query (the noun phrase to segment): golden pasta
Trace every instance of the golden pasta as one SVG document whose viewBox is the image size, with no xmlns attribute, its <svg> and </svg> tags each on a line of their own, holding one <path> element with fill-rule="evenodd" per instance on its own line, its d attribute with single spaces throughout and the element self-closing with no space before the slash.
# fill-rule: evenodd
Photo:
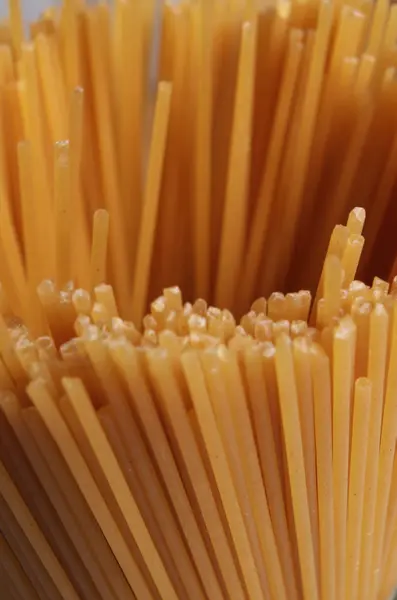
<svg viewBox="0 0 397 600">
<path fill-rule="evenodd" d="M 9 0 L 9 18 L 0 25 L 0 586 L 5 600 L 387 600 L 397 585 L 397 261 L 395 196 L 397 179 L 397 9 L 387 0 L 171 0 L 115 0 L 114 4 L 67 0 L 48 10 L 25 30 L 19 0 Z"/>
</svg>

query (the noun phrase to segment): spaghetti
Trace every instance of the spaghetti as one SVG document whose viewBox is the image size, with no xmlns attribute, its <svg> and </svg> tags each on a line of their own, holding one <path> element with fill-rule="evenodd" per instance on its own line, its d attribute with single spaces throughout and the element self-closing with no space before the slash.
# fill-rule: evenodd
<svg viewBox="0 0 397 600">
<path fill-rule="evenodd" d="M 26 39 L 18 0 L 10 0 L 10 19 L 0 27 L 0 582 L 8 598 L 55 600 L 227 600 L 386 600 L 397 583 L 397 303 L 395 235 L 384 235 L 395 226 L 396 140 L 396 59 L 397 11 L 385 1 L 349 0 L 348 5 L 317 0 L 248 0 L 167 2 L 116 0 L 115 7 L 68 0 L 33 23 Z M 184 303 L 177 282 L 191 301 Z"/>
<path fill-rule="evenodd" d="M 49 11 L 37 23 L 29 40 L 24 36 L 18 0 L 10 0 L 9 33 L 1 47 L 0 74 L 4 100 L 1 106 L 2 237 L 8 245 L 1 279 L 16 306 L 22 297 L 30 298 L 17 312 L 26 321 L 39 318 L 34 288 L 42 279 L 59 277 L 56 257 L 69 243 L 58 241 L 56 232 L 61 226 L 55 181 L 62 170 L 54 168 L 54 143 L 70 138 L 70 183 L 63 192 L 73 207 L 73 235 L 68 269 L 78 287 L 92 286 L 90 225 L 95 211 L 106 209 L 111 215 L 108 238 L 109 264 L 106 276 L 125 315 L 140 320 L 149 299 L 177 281 L 190 297 L 201 296 L 241 315 L 253 298 L 274 289 L 313 288 L 319 276 L 322 256 L 332 229 L 358 202 L 367 210 L 367 238 L 360 273 L 364 279 L 380 265 L 379 275 L 388 278 L 396 250 L 392 239 L 386 252 L 377 241 L 395 219 L 392 204 L 395 177 L 395 118 L 396 87 L 393 75 L 397 55 L 394 50 L 396 11 L 385 2 L 377 3 L 373 15 L 367 2 L 344 5 L 316 2 L 205 2 L 163 3 L 158 11 L 154 1 L 116 2 L 114 12 L 103 4 L 86 6 L 84 2 L 67 2 L 58 10 Z M 357 260 L 361 244 L 352 242 L 352 261 Z M 302 232 L 314 229 L 309 241 Z"/>
<path fill-rule="evenodd" d="M 394 289 L 376 277 L 372 288 L 354 280 L 345 288 L 342 265 L 349 262 L 350 251 L 347 239 L 340 259 L 331 240 L 324 270 L 324 296 L 317 292 L 317 327 L 308 327 L 307 293 L 273 295 L 269 300 L 259 299 L 237 325 L 230 313 L 207 306 L 203 300 L 183 305 L 178 288 L 168 288 L 152 305 L 141 332 L 120 318 L 111 287 L 103 284 L 95 287 L 95 303 L 84 290 L 73 290 L 70 310 L 75 314 L 77 338 L 55 286 L 42 291 L 45 296 L 54 295 L 46 321 L 51 338 L 31 338 L 25 328 L 8 320 L 1 339 L 2 393 L 0 400 L 1 440 L 0 518 L 13 513 L 10 525 L 0 519 L 9 584 L 29 595 L 54 588 L 60 598 L 127 598 L 133 594 L 141 598 L 304 598 L 386 598 L 395 582 L 396 473 L 395 338 L 397 308 Z M 351 230 L 362 229 L 362 211 L 355 211 L 347 224 Z M 73 340 L 56 347 L 50 340 L 59 336 Z M 366 307 L 364 322 L 358 315 L 357 306 Z M 23 535 L 25 518 L 34 524 Z"/>
</svg>

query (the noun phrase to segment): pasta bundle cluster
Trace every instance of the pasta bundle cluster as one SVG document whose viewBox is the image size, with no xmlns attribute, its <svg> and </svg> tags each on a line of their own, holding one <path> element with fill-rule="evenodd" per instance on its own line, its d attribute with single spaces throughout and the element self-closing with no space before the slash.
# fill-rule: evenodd
<svg viewBox="0 0 397 600">
<path fill-rule="evenodd" d="M 96 209 L 110 212 L 107 279 L 125 316 L 139 323 L 149 302 L 165 287 L 178 283 L 187 298 L 202 297 L 241 316 L 255 297 L 278 290 L 315 289 L 332 227 L 345 220 L 353 206 L 363 206 L 367 212 L 367 242 L 361 263 L 360 277 L 366 281 L 376 274 L 388 280 L 397 251 L 393 230 L 397 225 L 394 207 L 397 155 L 397 93 L 396 70 L 397 8 L 386 0 L 334 0 L 188 0 L 180 2 L 156 2 L 152 0 L 118 0 L 113 8 L 104 2 L 87 5 L 81 0 L 67 0 L 30 25 L 30 39 L 25 39 L 18 0 L 10 0 L 10 20 L 0 25 L 0 177 L 2 208 L 0 231 L 0 278 L 15 309 L 27 324 L 41 322 L 34 289 L 44 279 L 56 279 L 62 287 L 70 280 L 85 288 L 103 280 L 104 273 L 91 273 L 92 219 Z M 97 228 L 97 252 L 104 252 L 107 225 L 101 220 Z"/>
<path fill-rule="evenodd" d="M 357 268 L 356 243 L 364 222 L 364 209 L 353 210 L 346 226 L 337 226 L 332 234 L 315 300 L 308 291 L 257 299 L 238 325 L 230 311 L 208 306 L 204 300 L 183 304 L 179 288 L 166 288 L 144 317 L 142 331 L 120 317 L 111 286 L 101 283 L 91 293 L 80 289 L 61 290 L 48 283 L 39 290 L 50 335 L 32 339 L 26 327 L 10 314 L 0 319 L 0 522 L 4 587 L 21 599 L 155 599 L 386 600 L 397 581 L 397 285 L 375 278 L 371 287 L 353 279 Z"/>
<path fill-rule="evenodd" d="M 10 0 L 10 20 L 0 24 L 0 587 L 7 600 L 387 600 L 397 582 L 397 348 L 396 211 L 394 205 L 397 164 L 397 7 L 384 0 L 267 0 L 183 0 L 177 3 L 148 0 L 116 0 L 115 6 L 67 0 L 30 25 L 30 38 L 26 39 L 18 0 Z M 366 214 L 366 244 L 362 234 Z"/>
</svg>

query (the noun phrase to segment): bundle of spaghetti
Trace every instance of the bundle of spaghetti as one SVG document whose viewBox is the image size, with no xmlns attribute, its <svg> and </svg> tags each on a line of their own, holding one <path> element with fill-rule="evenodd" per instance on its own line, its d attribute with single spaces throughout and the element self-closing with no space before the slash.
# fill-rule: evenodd
<svg viewBox="0 0 397 600">
<path fill-rule="evenodd" d="M 105 252 L 103 236 L 108 225 L 102 213 L 97 213 L 93 244 L 90 224 L 96 211 L 106 209 L 110 214 L 108 280 L 125 317 L 140 322 L 149 300 L 177 282 L 188 298 L 201 297 L 241 315 L 257 295 L 302 288 L 313 290 L 321 270 L 321 260 L 334 223 L 344 221 L 356 203 L 368 210 L 368 235 L 359 276 L 367 280 L 376 272 L 387 280 L 396 251 L 395 237 L 384 235 L 388 227 L 396 225 L 394 205 L 397 146 L 397 86 L 394 74 L 396 63 L 397 7 L 386 0 L 348 0 L 346 4 L 335 0 L 188 0 L 181 2 L 146 0 L 117 0 L 112 8 L 104 2 L 87 4 L 82 0 L 65 0 L 60 7 L 50 9 L 24 33 L 19 0 L 10 0 L 10 17 L 0 27 L 0 179 L 1 183 L 0 280 L 23 322 L 41 323 L 35 287 L 46 278 L 87 288 L 103 280 L 102 274 L 90 271 L 92 245 L 98 253 Z"/>
<path fill-rule="evenodd" d="M 0 581 L 8 598 L 51 600 L 205 599 L 330 600 L 387 600 L 397 580 L 397 278 L 391 285 L 376 276 L 371 286 L 356 280 L 365 214 L 363 208 L 352 210 L 346 225 L 334 227 L 315 298 L 307 291 L 258 298 L 238 323 L 230 311 L 210 306 L 202 299 L 183 304 L 179 287 L 168 288 L 153 302 L 140 330 L 121 316 L 111 285 L 101 283 L 91 291 L 44 281 L 37 290 L 49 335 L 35 337 L 12 310 L 2 289 L 0 328 Z"/>
<path fill-rule="evenodd" d="M 394 194 L 397 171 L 396 7 L 385 1 L 349 0 L 348 4 L 323 0 L 188 0 L 176 3 L 147 0 L 116 0 L 114 10 L 104 3 L 86 5 L 83 0 L 66 0 L 30 26 L 30 38 L 25 37 L 19 1 L 10 0 L 10 18 L 0 26 L 0 580 L 6 599 L 41 600 L 248 600 L 386 600 L 397 582 L 397 297 Z M 367 211 L 367 243 L 361 236 Z M 192 302 L 184 304 L 177 283 Z"/>
</svg>

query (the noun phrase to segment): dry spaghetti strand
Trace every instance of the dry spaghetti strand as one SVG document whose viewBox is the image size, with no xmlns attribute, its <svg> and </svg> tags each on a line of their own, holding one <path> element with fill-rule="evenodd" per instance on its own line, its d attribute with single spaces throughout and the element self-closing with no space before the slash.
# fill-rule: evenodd
<svg viewBox="0 0 397 600">
<path fill-rule="evenodd" d="M 138 243 L 136 266 L 133 282 L 133 289 L 132 312 L 134 321 L 139 324 L 144 314 L 145 304 L 147 297 L 149 279 L 152 260 L 153 242 L 156 226 L 162 170 L 168 125 L 172 88 L 171 84 L 161 83 L 159 87 L 156 105 L 149 162 Z"/>
<path fill-rule="evenodd" d="M 251 131 L 252 125 L 254 73 L 256 46 L 257 24 L 253 22 L 243 24 L 239 63 L 238 82 L 237 82 L 229 160 L 227 185 L 224 211 L 222 221 L 222 227 L 220 251 L 216 283 L 216 301 L 219 306 L 226 306 L 235 295 L 237 287 L 237 280 L 240 271 L 247 224 L 247 205 Z"/>
<path fill-rule="evenodd" d="M 282 333 L 276 341 L 276 364 L 278 385 L 280 390 L 280 399 L 281 417 L 283 425 L 289 477 L 291 487 L 292 501 L 298 548 L 304 598 L 306 600 L 319 598 L 319 591 L 316 570 L 316 558 L 314 554 L 314 550 L 308 499 L 301 428 L 299 424 L 299 413 L 298 398 L 294 370 L 291 342 L 286 335 Z"/>
<path fill-rule="evenodd" d="M 357 600 L 358 594 L 358 573 L 356 566 L 360 559 L 362 520 L 364 500 L 365 468 L 368 445 L 368 437 L 372 395 L 372 386 L 370 380 L 363 378 L 355 380 L 354 411 L 352 430 L 349 487 L 348 512 L 347 557 L 345 599 Z"/>
<path fill-rule="evenodd" d="M 391 366 L 395 364 L 397 352 L 397 305 L 394 301 L 391 336 L 389 364 L 386 382 L 385 399 L 379 458 L 379 474 L 377 488 L 375 520 L 371 575 L 372 579 L 371 590 L 373 594 L 377 594 L 380 586 L 380 575 L 382 550 L 384 544 L 387 522 L 387 511 L 392 481 L 397 425 L 397 404 L 396 400 L 397 388 L 396 370 Z"/>
<path fill-rule="evenodd" d="M 20 0 L 9 0 L 9 6 L 11 26 L 11 33 L 13 48 L 16 58 L 20 59 L 21 55 L 22 45 L 24 39 L 23 24 L 21 4 Z"/>
<path fill-rule="evenodd" d="M 69 142 L 60 142 L 55 145 L 54 168 L 54 190 L 55 198 L 56 256 L 56 278 L 58 286 L 61 288 L 69 281 L 70 275 L 70 254 L 71 242 L 70 238 L 71 222 L 70 203 L 71 205 Z"/>
<path fill-rule="evenodd" d="M 108 244 L 109 222 L 109 215 L 107 211 L 103 209 L 98 209 L 94 215 L 93 234 L 91 254 L 90 277 L 91 289 L 94 289 L 96 286 L 105 282 L 107 277 L 107 254 Z"/>
<path fill-rule="evenodd" d="M 195 146 L 195 223 L 194 232 L 195 240 L 194 249 L 196 284 L 195 292 L 197 296 L 208 297 L 210 283 L 211 265 L 210 257 L 211 245 L 211 214 L 212 166 L 211 141 L 212 115 L 213 110 L 212 103 L 212 76 L 211 69 L 213 24 L 210 5 L 206 0 L 201 0 L 193 16 L 197 16 L 194 30 L 196 37 L 197 68 L 199 75 L 199 86 L 196 111 Z"/>
<path fill-rule="evenodd" d="M 355 325 L 350 317 L 346 317 L 335 330 L 333 345 L 334 361 L 333 368 L 333 479 L 335 510 L 335 546 L 336 568 L 336 598 L 342 598 L 345 591 L 346 581 L 346 563 L 347 549 L 346 545 L 347 533 L 348 489 L 350 438 L 350 420 L 352 400 L 353 378 L 353 366 L 355 346 Z"/>
<path fill-rule="evenodd" d="M 329 360 L 321 346 L 316 345 L 311 348 L 311 360 L 314 402 L 314 418 L 316 445 L 317 484 L 318 494 L 320 553 L 320 588 L 322 600 L 335 600 L 335 541 L 334 518 L 334 500 L 332 458 L 332 416 L 331 393 L 331 373 Z"/>
</svg>

